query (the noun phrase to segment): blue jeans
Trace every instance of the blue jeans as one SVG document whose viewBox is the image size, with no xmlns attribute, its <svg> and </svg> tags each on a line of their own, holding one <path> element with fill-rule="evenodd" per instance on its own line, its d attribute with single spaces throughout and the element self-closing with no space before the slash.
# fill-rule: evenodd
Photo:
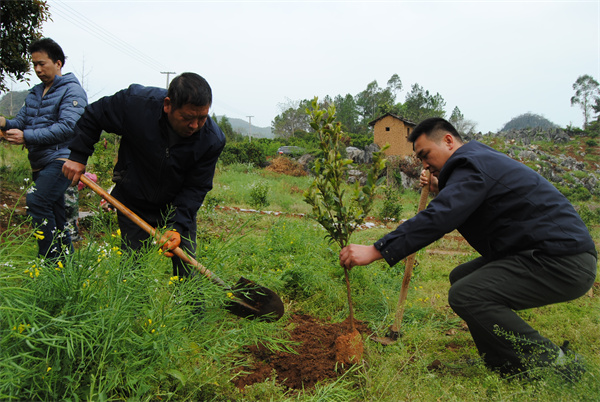
<svg viewBox="0 0 600 402">
<path fill-rule="evenodd" d="M 39 171 L 33 172 L 33 180 L 35 184 L 33 191 L 28 192 L 26 198 L 28 213 L 31 217 L 36 231 L 41 231 L 41 236 L 38 236 L 39 256 L 43 258 L 56 258 L 63 254 L 73 253 L 73 248 L 69 231 L 65 229 L 66 223 L 64 194 L 71 182 L 62 174 L 62 167 L 65 161 L 55 160 Z"/>
</svg>

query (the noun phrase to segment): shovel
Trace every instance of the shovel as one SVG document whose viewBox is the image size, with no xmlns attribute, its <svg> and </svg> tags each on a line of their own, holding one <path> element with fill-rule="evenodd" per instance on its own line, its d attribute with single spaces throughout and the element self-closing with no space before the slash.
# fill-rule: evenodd
<svg viewBox="0 0 600 402">
<path fill-rule="evenodd" d="M 403 279 L 401 287 L 399 299 L 397 305 L 394 323 L 389 327 L 387 335 L 384 337 L 373 337 L 372 340 L 386 346 L 394 343 L 400 337 L 400 329 L 404 313 L 408 290 L 411 278 L 416 255 L 416 252 L 407 257 Z M 425 209 L 429 192 L 429 184 L 422 188 L 419 202 L 418 211 L 419 212 Z M 428 184 L 431 179 L 430 173 L 428 171 Z"/>
<path fill-rule="evenodd" d="M 243 277 L 241 277 L 233 288 L 229 286 L 221 279 L 216 275 L 184 252 L 180 247 L 170 250 L 184 262 L 193 266 L 203 275 L 232 294 L 232 295 L 226 307 L 228 311 L 235 315 L 250 319 L 260 318 L 264 321 L 276 321 L 282 317 L 284 312 L 284 307 L 282 301 L 272 290 L 261 286 Z M 154 238 L 160 239 L 160 234 L 150 225 L 134 213 L 128 208 L 91 180 L 86 175 L 80 175 L 80 181 L 82 182 L 107 201 L 123 214 Z"/>
</svg>

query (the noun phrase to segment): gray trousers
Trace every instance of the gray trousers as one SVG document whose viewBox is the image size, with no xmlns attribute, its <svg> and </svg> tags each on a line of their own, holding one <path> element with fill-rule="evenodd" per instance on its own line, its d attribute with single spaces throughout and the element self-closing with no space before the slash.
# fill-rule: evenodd
<svg viewBox="0 0 600 402">
<path fill-rule="evenodd" d="M 458 266 L 449 275 L 451 286 L 449 293 L 449 303 L 453 310 L 467 323 L 478 350 L 488 367 L 507 373 L 517 372 L 533 366 L 542 366 L 558 357 L 559 347 L 530 326 L 514 311 L 522 310 L 572 300 L 585 294 L 594 283 L 597 269 L 597 255 L 595 250 L 580 254 L 568 256 L 550 256 L 535 250 L 527 250 L 498 260 L 486 261 L 481 257 Z"/>
</svg>

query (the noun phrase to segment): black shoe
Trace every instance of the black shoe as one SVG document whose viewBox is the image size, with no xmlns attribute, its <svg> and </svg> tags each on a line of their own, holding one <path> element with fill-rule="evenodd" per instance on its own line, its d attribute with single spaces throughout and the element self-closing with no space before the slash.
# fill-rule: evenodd
<svg viewBox="0 0 600 402">
<path fill-rule="evenodd" d="M 574 383 L 580 380 L 586 370 L 582 356 L 572 351 L 569 347 L 569 341 L 564 341 L 562 346 L 560 348 L 564 355 L 558 357 L 553 364 L 554 370 L 567 381 Z"/>
</svg>

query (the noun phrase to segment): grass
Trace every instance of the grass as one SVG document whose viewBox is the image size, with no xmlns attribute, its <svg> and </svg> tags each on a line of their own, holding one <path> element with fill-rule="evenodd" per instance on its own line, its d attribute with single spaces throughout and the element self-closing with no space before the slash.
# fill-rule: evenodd
<svg viewBox="0 0 600 402">
<path fill-rule="evenodd" d="M 365 361 L 334 381 L 320 383 L 313 389 L 290 393 L 272 379 L 240 391 L 231 384 L 244 347 L 261 342 L 274 349 L 286 348 L 286 318 L 271 324 L 239 319 L 223 310 L 227 294 L 207 280 L 183 281 L 171 277 L 171 263 L 151 246 L 137 261 L 121 253 L 113 214 L 99 213 L 85 222 L 86 239 L 61 266 L 36 259 L 36 241 L 26 223 L 0 234 L 0 400 L 121 400 L 354 401 L 440 400 L 451 401 L 596 401 L 600 392 L 600 296 L 598 287 L 592 297 L 584 296 L 574 301 L 524 311 L 520 314 L 539 331 L 557 344 L 568 338 L 575 350 L 586 358 L 588 372 L 581 382 L 569 386 L 549 372 L 536 381 L 504 380 L 481 365 L 469 365 L 467 361 L 478 357 L 472 338 L 447 304 L 448 274 L 453 267 L 477 255 L 453 232 L 418 253 L 399 342 L 387 347 L 365 340 Z M 275 291 L 285 302 L 286 314 L 306 313 L 335 323 L 348 317 L 342 267 L 337 263 L 338 250 L 324 239 L 326 232 L 312 219 L 289 215 L 278 216 L 203 208 L 199 215 L 198 260 L 231 285 L 242 275 Z M 207 203 L 248 208 L 249 184 L 261 180 L 268 182 L 269 209 L 293 214 L 309 212 L 301 196 L 311 179 L 289 177 L 242 165 L 220 167 Z M 371 329 L 382 335 L 393 321 L 403 272 L 402 262 L 391 268 L 381 261 L 351 270 L 351 281 L 356 318 L 368 322 Z M 368 245 L 394 228 L 395 224 L 377 222 L 375 227 L 355 232 L 351 241 Z M 399 194 L 404 219 L 415 214 L 419 194 L 409 191 Z M 199 317 L 192 313 L 191 302 L 199 298 L 205 302 L 204 314 Z M 87 203 L 97 208 L 99 200 L 83 191 Z M 589 226 L 597 244 L 600 240 L 599 225 Z M 428 368 L 436 359 L 442 363 L 438 370 Z M 380 197 L 375 211 L 384 203 Z"/>
</svg>

